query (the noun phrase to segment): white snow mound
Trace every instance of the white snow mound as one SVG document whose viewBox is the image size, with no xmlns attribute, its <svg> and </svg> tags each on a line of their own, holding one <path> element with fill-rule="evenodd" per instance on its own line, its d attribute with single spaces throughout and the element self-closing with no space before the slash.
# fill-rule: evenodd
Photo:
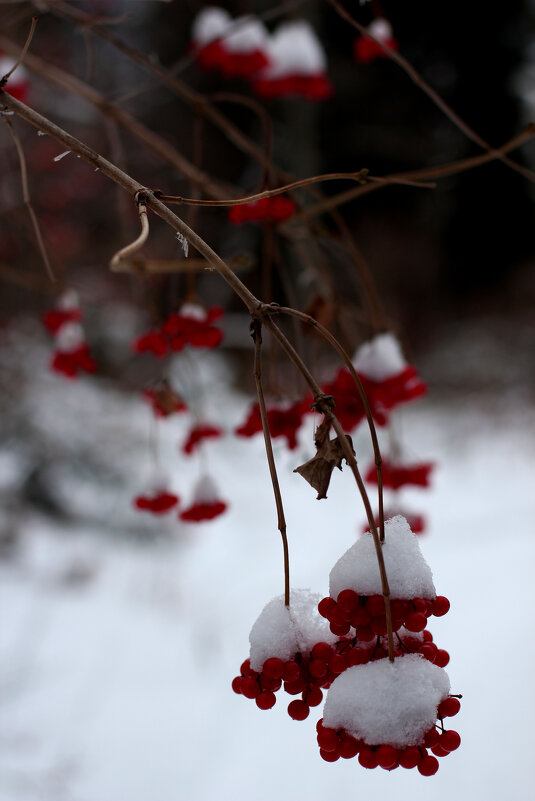
<svg viewBox="0 0 535 801">
<path fill-rule="evenodd" d="M 432 573 L 421 552 L 418 540 L 404 517 L 398 515 L 385 522 L 385 539 L 382 549 L 391 597 L 398 599 L 408 599 L 418 597 L 432 599 L 437 595 L 432 578 Z M 382 590 L 379 570 L 373 537 L 369 531 L 360 536 L 356 543 L 338 560 L 332 569 L 329 578 L 330 596 L 336 600 L 339 593 L 345 589 L 352 589 L 362 595 L 382 594 Z"/>
<path fill-rule="evenodd" d="M 421 656 L 414 654 L 397 658 L 392 664 L 387 658 L 350 668 L 336 678 L 327 693 L 323 715 L 323 725 L 332 728 L 343 728 L 369 745 L 390 744 L 398 748 L 421 744 L 425 734 L 436 722 L 438 704 L 449 695 L 450 685 L 447 673 Z"/>
<path fill-rule="evenodd" d="M 336 643 L 337 637 L 331 633 L 327 621 L 319 614 L 317 607 L 322 596 L 306 590 L 292 590 L 290 594 L 290 608 L 285 607 L 284 596 L 276 597 L 266 605 L 254 624 L 249 635 L 250 647 L 250 661 L 252 669 L 260 672 L 266 659 L 275 656 L 285 661 L 290 659 L 298 652 L 308 654 L 313 646 L 318 642 Z"/>
<path fill-rule="evenodd" d="M 353 365 L 356 371 L 375 381 L 381 381 L 399 374 L 407 367 L 407 363 L 402 353 L 401 347 L 399 342 L 393 333 L 389 332 L 378 335 L 359 347 L 353 358 Z"/>
<path fill-rule="evenodd" d="M 268 57 L 271 65 L 262 74 L 262 78 L 273 79 L 284 77 L 290 75 L 298 75 L 307 76 L 325 72 L 327 64 L 325 54 L 313 28 L 308 22 L 302 20 L 284 23 L 280 25 L 268 40 Z"/>
</svg>

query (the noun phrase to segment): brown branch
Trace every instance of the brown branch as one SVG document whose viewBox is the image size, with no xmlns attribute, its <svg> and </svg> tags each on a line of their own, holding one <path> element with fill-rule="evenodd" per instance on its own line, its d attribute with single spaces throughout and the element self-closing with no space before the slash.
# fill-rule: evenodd
<svg viewBox="0 0 535 801">
<path fill-rule="evenodd" d="M 341 17 L 364 36 L 374 41 L 390 59 L 400 66 L 412 80 L 432 101 L 465 136 L 489 153 L 496 153 L 497 151 L 481 137 L 457 115 L 454 111 L 432 88 L 406 59 L 368 31 L 368 29 L 359 23 L 341 4 L 338 0 L 328 0 Z M 512 169 L 519 173 L 532 182 L 535 182 L 535 173 L 500 154 L 497 158 Z"/>
<path fill-rule="evenodd" d="M 535 135 L 535 123 L 529 123 L 524 130 L 507 142 L 501 147 L 488 153 L 433 167 L 425 168 L 384 177 L 382 183 L 371 183 L 350 189 L 338 194 L 324 199 L 303 209 L 292 217 L 292 222 L 307 221 L 317 216 L 330 211 L 348 202 L 385 186 L 394 184 L 400 180 L 427 180 L 438 179 L 457 174 L 489 163 L 495 160 L 505 153 L 512 151 L 530 139 Z"/>
<path fill-rule="evenodd" d="M 289 551 L 286 530 L 286 523 L 282 499 L 273 451 L 272 444 L 262 383 L 261 352 L 262 338 L 261 334 L 262 324 L 260 318 L 254 317 L 251 324 L 251 332 L 254 342 L 254 375 L 259 407 L 260 411 L 267 459 L 271 478 L 277 511 L 278 527 L 281 535 L 283 546 L 284 570 L 284 600 L 286 607 L 290 607 L 290 588 Z"/>
<path fill-rule="evenodd" d="M 58 68 L 48 64 L 37 56 L 27 54 L 24 65 L 33 72 L 78 95 L 95 107 L 107 117 L 122 126 L 133 136 L 141 141 L 178 170 L 181 174 L 201 187 L 209 196 L 222 199 L 228 197 L 231 192 L 230 188 L 216 181 L 193 165 L 164 139 L 141 123 L 128 112 L 116 106 L 101 94 L 80 80 Z M 8 53 L 18 52 L 17 46 L 4 36 L 0 36 L 0 48 Z"/>
</svg>

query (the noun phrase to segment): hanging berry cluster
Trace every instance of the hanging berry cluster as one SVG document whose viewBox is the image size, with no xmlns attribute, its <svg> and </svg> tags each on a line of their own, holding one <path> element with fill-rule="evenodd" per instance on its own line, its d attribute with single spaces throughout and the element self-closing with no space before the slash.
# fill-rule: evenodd
<svg viewBox="0 0 535 801">
<path fill-rule="evenodd" d="M 50 363 L 50 369 L 70 379 L 76 379 L 82 372 L 94 373 L 98 367 L 92 357 L 85 336 L 83 329 L 80 323 L 82 316 L 77 293 L 72 290 L 66 290 L 57 299 L 56 306 L 43 315 L 43 324 L 54 339 L 55 348 Z"/>
<path fill-rule="evenodd" d="M 288 607 L 280 597 L 269 602 L 250 630 L 250 655 L 231 684 L 236 693 L 254 701 L 261 710 L 273 708 L 278 690 L 301 697 L 288 703 L 288 715 L 299 721 L 308 717 L 312 708 L 320 705 L 326 692 L 323 718 L 317 723 L 317 737 L 321 757 L 329 762 L 357 757 L 362 767 L 392 770 L 398 767 L 415 768 L 424 776 L 433 775 L 439 768 L 437 757 L 444 757 L 460 745 L 458 732 L 446 728 L 443 720 L 456 714 L 461 707 L 458 698 L 450 694 L 449 678 L 443 669 L 449 660 L 449 654 L 435 645 L 426 625 L 429 617 L 445 615 L 450 606 L 446 597 L 436 595 L 431 572 L 421 553 L 418 541 L 402 516 L 386 521 L 382 551 L 391 591 L 390 612 L 395 645 L 393 662 L 388 659 L 386 607 L 372 534 L 364 533 L 334 566 L 330 574 L 330 596 L 322 599 L 304 590 L 292 590 Z"/>
</svg>

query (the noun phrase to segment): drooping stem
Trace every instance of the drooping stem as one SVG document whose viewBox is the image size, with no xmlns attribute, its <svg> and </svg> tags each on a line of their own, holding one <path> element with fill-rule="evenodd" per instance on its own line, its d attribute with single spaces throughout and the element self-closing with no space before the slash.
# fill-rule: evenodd
<svg viewBox="0 0 535 801">
<path fill-rule="evenodd" d="M 262 384 L 261 353 L 262 338 L 261 334 L 262 324 L 258 318 L 253 317 L 251 325 L 251 332 L 254 342 L 254 375 L 263 431 L 266 453 L 273 489 L 277 511 L 278 527 L 282 538 L 284 566 L 284 602 L 286 607 L 290 607 L 290 583 L 289 560 L 289 550 L 286 529 L 286 523 L 282 499 L 273 451 Z"/>
</svg>

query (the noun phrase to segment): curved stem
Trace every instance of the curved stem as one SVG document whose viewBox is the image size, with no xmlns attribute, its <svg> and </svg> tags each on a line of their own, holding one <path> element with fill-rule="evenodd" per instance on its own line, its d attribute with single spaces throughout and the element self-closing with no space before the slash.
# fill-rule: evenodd
<svg viewBox="0 0 535 801">
<path fill-rule="evenodd" d="M 115 271 L 120 263 L 122 261 L 139 250 L 147 240 L 149 233 L 149 226 L 147 209 L 143 202 L 138 199 L 138 209 L 141 226 L 141 230 L 139 236 L 131 243 L 114 254 L 110 261 L 110 270 Z"/>
<path fill-rule="evenodd" d="M 263 431 L 266 453 L 273 489 L 277 511 L 278 527 L 282 538 L 284 566 L 284 602 L 286 607 L 290 607 L 290 583 L 289 560 L 289 550 L 286 529 L 286 523 L 281 493 L 279 484 L 269 428 L 265 400 L 262 383 L 261 356 L 261 349 L 262 341 L 261 332 L 262 322 L 254 316 L 251 325 L 251 331 L 254 342 L 254 375 Z"/>
</svg>

